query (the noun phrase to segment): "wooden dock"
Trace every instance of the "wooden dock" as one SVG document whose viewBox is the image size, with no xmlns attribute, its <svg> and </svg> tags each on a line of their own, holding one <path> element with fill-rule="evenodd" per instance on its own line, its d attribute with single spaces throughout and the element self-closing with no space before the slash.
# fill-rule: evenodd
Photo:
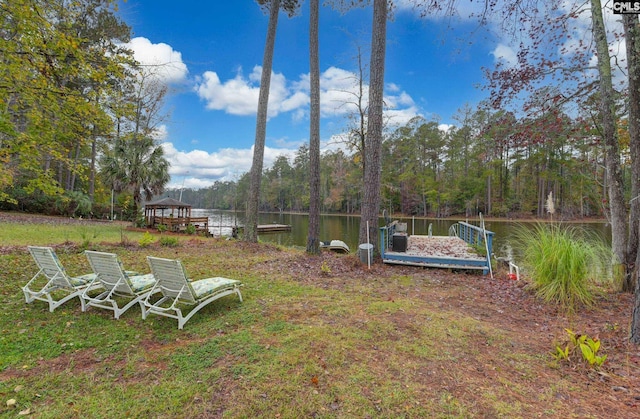
<svg viewBox="0 0 640 419">
<path fill-rule="evenodd" d="M 490 272 L 493 232 L 481 228 L 464 222 L 458 222 L 450 232 L 450 236 L 437 236 L 409 235 L 402 233 L 396 233 L 396 223 L 380 228 L 380 243 L 381 255 L 384 263 L 409 265 L 436 268 L 459 269 L 471 269 L 482 270 L 485 275 Z"/>
<path fill-rule="evenodd" d="M 266 224 L 262 225 L 258 225 L 257 228 L 258 233 L 267 233 L 278 232 L 291 231 L 292 228 L 291 225 L 279 224 Z"/>
<path fill-rule="evenodd" d="M 292 225 L 280 224 L 264 224 L 257 226 L 257 234 L 266 233 L 274 233 L 292 231 Z M 239 230 L 244 230 L 244 226 L 232 226 L 232 236 L 237 238 Z"/>
<path fill-rule="evenodd" d="M 156 228 L 161 225 L 164 225 L 167 231 L 178 232 L 183 232 L 187 231 L 189 225 L 193 226 L 194 231 L 208 233 L 209 225 L 209 217 L 152 217 L 147 223 L 149 227 Z"/>
</svg>

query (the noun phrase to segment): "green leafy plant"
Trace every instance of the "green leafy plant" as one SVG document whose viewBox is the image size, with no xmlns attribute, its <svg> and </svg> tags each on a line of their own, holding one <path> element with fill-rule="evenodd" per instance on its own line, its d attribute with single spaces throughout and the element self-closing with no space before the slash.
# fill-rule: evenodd
<svg viewBox="0 0 640 419">
<path fill-rule="evenodd" d="M 553 224 L 538 223 L 533 229 L 521 226 L 516 231 L 515 238 L 522 256 L 522 265 L 531 281 L 530 286 L 540 298 L 548 302 L 557 304 L 567 312 L 573 312 L 579 304 L 590 305 L 593 300 L 592 283 L 598 281 L 611 280 L 611 264 L 612 256 L 611 249 L 597 236 L 588 234 L 584 229 Z"/>
<path fill-rule="evenodd" d="M 134 222 L 135 226 L 139 228 L 143 228 L 146 227 L 146 219 L 144 215 L 140 213 L 139 213 L 135 216 L 135 220 Z"/>
<path fill-rule="evenodd" d="M 85 229 L 80 229 L 80 233 L 82 240 L 80 247 L 85 250 L 89 248 L 91 244 L 92 239 L 98 238 L 98 234 L 96 230 L 91 233 Z"/>
<path fill-rule="evenodd" d="M 167 226 L 164 224 L 158 224 L 157 226 L 157 230 L 162 234 L 163 232 L 167 231 Z"/>
<path fill-rule="evenodd" d="M 130 245 L 130 240 L 126 233 L 125 235 L 125 231 L 122 227 L 120 230 L 120 245 L 124 247 L 126 247 Z"/>
<path fill-rule="evenodd" d="M 476 253 L 480 256 L 485 257 L 486 257 L 487 253 L 487 251 L 486 246 L 484 242 L 480 243 L 476 243 L 471 245 L 469 245 L 473 250 Z"/>
<path fill-rule="evenodd" d="M 138 242 L 140 246 L 144 248 L 148 247 L 154 242 L 154 238 L 153 237 L 149 232 L 145 232 Z"/>
<path fill-rule="evenodd" d="M 582 360 L 588 363 L 588 365 L 597 368 L 602 366 L 607 358 L 607 354 L 603 355 L 599 354 L 601 342 L 597 337 L 592 338 L 585 334 L 578 334 L 569 329 L 565 329 L 569 337 L 568 341 L 564 347 L 557 345 L 555 350 L 554 357 L 558 360 L 562 360 L 570 362 L 576 357 L 579 352 Z"/>
<path fill-rule="evenodd" d="M 192 224 L 188 224 L 186 227 L 185 231 L 186 233 L 191 235 L 195 233 L 196 231 L 196 229 L 194 225 Z"/>
<path fill-rule="evenodd" d="M 170 247 L 174 247 L 178 246 L 179 242 L 178 238 L 177 237 L 167 236 L 162 236 L 159 240 L 159 242 L 161 246 Z"/>
<path fill-rule="evenodd" d="M 331 269 L 325 260 L 322 264 L 321 267 L 321 274 L 325 276 L 329 276 L 331 273 Z"/>
<path fill-rule="evenodd" d="M 68 191 L 56 198 L 54 203 L 55 211 L 69 217 L 87 217 L 91 215 L 92 204 L 90 199 L 87 195 L 77 191 Z"/>
</svg>

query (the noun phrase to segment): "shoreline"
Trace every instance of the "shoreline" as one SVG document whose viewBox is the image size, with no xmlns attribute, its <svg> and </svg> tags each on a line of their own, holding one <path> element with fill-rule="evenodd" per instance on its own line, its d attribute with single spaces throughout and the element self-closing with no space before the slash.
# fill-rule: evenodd
<svg viewBox="0 0 640 419">
<path fill-rule="evenodd" d="M 76 218 L 59 215 L 49 215 L 37 213 L 31 213 L 15 211 L 0 211 L 0 222 L 4 221 L 25 222 L 34 222 L 83 223 L 114 223 L 120 225 L 131 225 L 130 221 L 100 219 L 98 218 Z M 567 219 L 544 219 L 522 215 L 522 217 L 483 217 L 485 222 L 534 223 L 549 223 L 553 222 L 568 223 L 579 223 L 583 224 L 594 223 L 608 223 L 607 218 L 596 218 L 592 217 Z M 418 220 L 455 221 L 466 221 L 479 222 L 481 217 L 477 216 L 464 217 L 460 216 L 437 217 L 423 216 L 416 216 L 401 214 L 395 214 L 389 217 L 391 220 L 410 220 L 414 219 Z M 261 211 L 260 214 L 292 215 L 309 216 L 309 212 L 291 211 L 278 212 Z M 328 213 L 321 213 L 320 216 L 354 217 L 360 217 L 360 214 Z M 208 209 L 202 208 L 195 208 L 191 210 L 212 211 L 217 211 L 229 213 L 239 213 L 235 210 Z M 380 214 L 378 218 L 383 218 L 384 214 Z"/>
<path fill-rule="evenodd" d="M 599 218 L 593 217 L 565 219 L 535 218 L 537 217 L 522 215 L 519 217 L 483 217 L 485 222 L 493 221 L 506 222 L 512 222 L 516 223 L 521 222 L 533 223 L 538 222 L 544 223 L 551 222 L 574 223 L 608 223 L 607 218 L 603 217 Z M 480 221 L 480 216 L 473 216 L 467 217 L 454 215 L 446 217 L 424 216 L 416 216 L 401 214 L 395 214 L 389 217 L 392 221 L 396 219 L 401 220 L 411 219 L 430 220 L 457 221 Z M 295 211 L 284 211 L 280 212 L 274 211 L 260 211 L 261 214 L 294 215 L 308 216 L 309 212 Z M 328 213 L 321 213 L 320 216 L 356 217 L 360 217 L 360 214 Z M 231 210 L 195 208 L 191 210 L 215 211 L 228 212 L 232 213 L 239 211 Z M 383 214 L 379 214 L 378 218 L 383 218 Z"/>
</svg>

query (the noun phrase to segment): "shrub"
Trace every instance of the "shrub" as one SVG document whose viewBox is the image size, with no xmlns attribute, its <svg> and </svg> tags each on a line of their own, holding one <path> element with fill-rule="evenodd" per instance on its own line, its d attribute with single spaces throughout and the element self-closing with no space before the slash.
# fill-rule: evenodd
<svg viewBox="0 0 640 419">
<path fill-rule="evenodd" d="M 91 240 L 97 238 L 98 234 L 97 230 L 92 233 L 88 232 L 86 228 L 81 228 L 80 230 L 80 234 L 82 238 L 82 242 L 81 247 L 84 250 L 90 249 L 89 248 L 91 244 Z"/>
<path fill-rule="evenodd" d="M 178 246 L 179 242 L 178 238 L 170 236 L 162 236 L 159 240 L 159 242 L 161 246 L 170 247 L 174 247 Z"/>
<path fill-rule="evenodd" d="M 146 220 L 145 216 L 141 213 L 138 213 L 135 219 L 134 223 L 137 228 L 142 228 L 146 227 Z"/>
<path fill-rule="evenodd" d="M 154 242 L 154 238 L 147 230 L 140 239 L 139 242 L 140 247 L 148 247 Z"/>
<path fill-rule="evenodd" d="M 558 304 L 564 311 L 573 312 L 578 304 L 590 305 L 593 300 L 592 283 L 611 279 L 612 252 L 600 238 L 595 235 L 590 235 L 582 229 L 553 223 L 547 224 L 539 223 L 532 229 L 521 226 L 516 231 L 516 245 L 521 248 L 522 264 L 524 269 L 531 281 L 530 285 L 538 296 L 547 302 Z"/>
</svg>

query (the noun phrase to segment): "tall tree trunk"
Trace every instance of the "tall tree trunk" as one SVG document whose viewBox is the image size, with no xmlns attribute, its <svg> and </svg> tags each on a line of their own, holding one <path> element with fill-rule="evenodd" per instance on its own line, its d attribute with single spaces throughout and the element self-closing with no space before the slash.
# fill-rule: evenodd
<svg viewBox="0 0 640 419">
<path fill-rule="evenodd" d="M 257 115 L 256 130 L 253 159 L 250 175 L 250 183 L 243 240 L 249 242 L 257 242 L 257 234 L 258 212 L 260 193 L 260 186 L 262 174 L 267 122 L 269 93 L 276 34 L 278 17 L 280 6 L 280 0 L 272 0 L 270 6 L 270 12 L 265 49 L 264 51 L 262 71 Z"/>
<path fill-rule="evenodd" d="M 318 254 L 320 249 L 319 247 L 320 221 L 320 84 L 318 27 L 319 23 L 319 0 L 310 0 L 310 27 L 309 31 L 310 53 L 310 149 L 309 147 L 310 185 L 309 226 L 306 251 L 311 254 Z"/>
<path fill-rule="evenodd" d="M 374 0 L 370 66 L 369 109 L 367 131 L 367 144 L 365 152 L 365 169 L 363 198 L 361 212 L 361 223 L 359 231 L 359 243 L 366 243 L 368 236 L 375 248 L 377 244 L 378 230 L 378 221 L 380 202 L 381 170 L 383 110 L 384 77 L 386 44 L 387 0 Z"/>
<path fill-rule="evenodd" d="M 623 181 L 621 168 L 619 148 L 615 119 L 615 108 L 610 59 L 600 0 L 591 0 L 591 7 L 593 36 L 596 42 L 596 46 L 598 63 L 600 99 L 600 111 L 605 148 L 605 163 L 608 188 L 609 202 L 612 230 L 612 248 L 616 261 L 614 261 L 614 275 L 621 280 L 624 275 L 624 268 L 627 261 L 627 228 L 628 222 L 626 206 L 623 191 Z"/>
<path fill-rule="evenodd" d="M 362 63 L 362 55 L 360 47 L 358 47 L 358 57 L 357 55 L 359 76 L 358 83 L 358 93 L 357 104 L 359 115 L 359 129 L 358 133 L 360 150 L 361 154 L 363 171 L 362 174 L 364 180 L 365 167 L 366 163 L 365 159 L 366 141 L 366 108 L 363 103 L 364 97 L 364 69 Z"/>
<path fill-rule="evenodd" d="M 640 260 L 638 249 L 640 238 L 640 136 L 640 43 L 638 37 L 640 33 L 640 23 L 637 15 L 626 14 L 622 16 L 624 29 L 627 54 L 628 78 L 628 126 L 630 141 L 631 175 L 631 196 L 629 222 L 629 240 L 627 246 L 627 274 L 625 278 L 624 289 L 630 291 L 635 289 L 635 283 L 637 279 L 637 270 Z"/>
<path fill-rule="evenodd" d="M 95 190 L 96 170 L 97 146 L 97 139 L 95 133 L 92 135 L 91 146 L 91 154 L 89 176 L 89 188 L 88 192 L 91 202 L 94 203 Z"/>
<path fill-rule="evenodd" d="M 490 173 L 487 177 L 486 182 L 486 209 L 485 214 L 486 216 L 490 216 L 492 211 L 492 187 L 491 189 L 492 181 L 492 177 Z"/>
<path fill-rule="evenodd" d="M 79 162 L 81 157 L 81 145 L 79 140 L 75 148 L 75 153 L 73 159 L 70 163 L 71 163 L 69 178 L 69 182 L 67 190 L 71 191 L 75 190 L 75 184 L 77 176 L 77 171 L 80 164 Z"/>
<path fill-rule="evenodd" d="M 640 281 L 638 281 L 638 267 L 640 267 L 640 254 L 638 250 L 640 229 L 640 54 L 640 41 L 638 37 L 640 33 L 640 23 L 637 15 L 623 15 L 623 21 L 627 53 L 629 106 L 628 113 L 630 144 L 631 170 L 631 192 L 629 236 L 628 248 L 628 266 L 624 284 L 626 289 L 633 289 L 635 293 L 634 298 L 635 300 L 630 331 L 630 341 L 636 344 L 640 344 Z"/>
</svg>

